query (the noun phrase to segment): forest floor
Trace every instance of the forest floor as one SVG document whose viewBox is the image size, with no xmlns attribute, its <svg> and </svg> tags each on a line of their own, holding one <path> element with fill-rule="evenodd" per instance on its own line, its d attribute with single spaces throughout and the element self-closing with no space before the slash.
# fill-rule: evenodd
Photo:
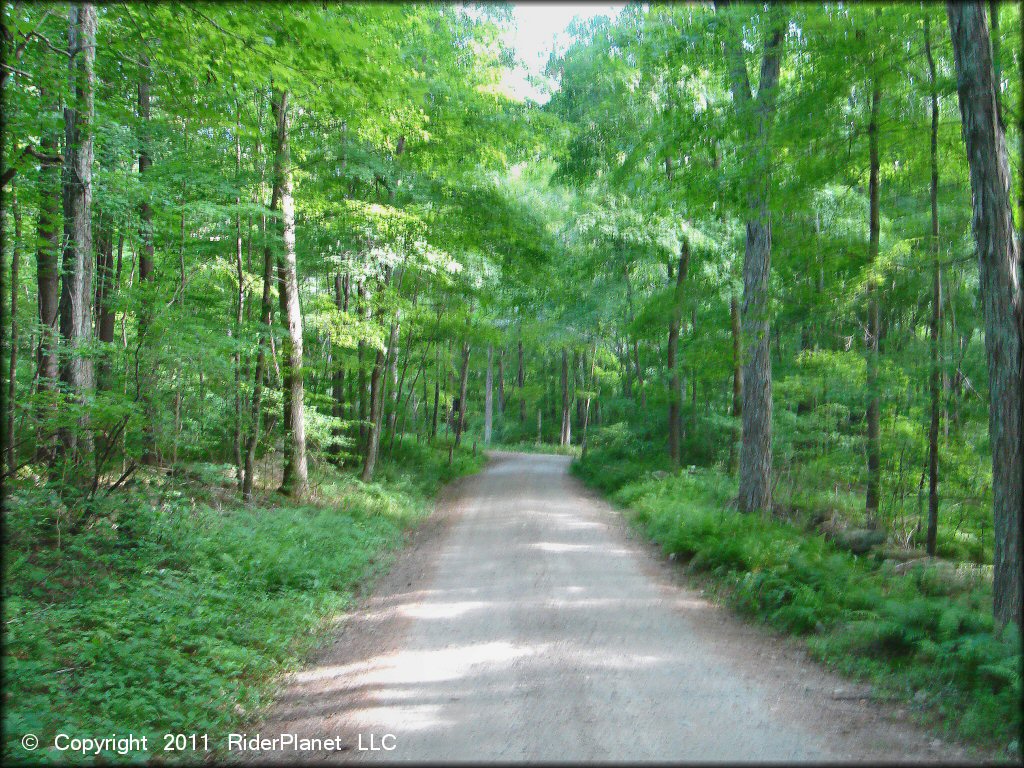
<svg viewBox="0 0 1024 768">
<path fill-rule="evenodd" d="M 293 732 L 303 737 L 340 737 L 341 749 L 300 755 L 307 758 L 372 759 L 426 761 L 567 761 L 644 760 L 709 761 L 879 760 L 959 761 L 980 756 L 936 738 L 909 721 L 906 710 L 820 667 L 795 641 L 746 622 L 704 598 L 658 550 L 630 529 L 620 513 L 568 474 L 569 457 L 495 452 L 483 473 L 453 483 L 376 589 L 352 611 L 339 617 L 332 639 L 293 674 L 257 731 L 264 737 Z M 295 761 L 298 752 L 246 753 L 249 758 Z"/>
</svg>

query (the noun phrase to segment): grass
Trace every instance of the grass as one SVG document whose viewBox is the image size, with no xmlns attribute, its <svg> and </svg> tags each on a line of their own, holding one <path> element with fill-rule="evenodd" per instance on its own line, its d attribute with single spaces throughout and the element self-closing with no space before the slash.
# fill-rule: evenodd
<svg viewBox="0 0 1024 768">
<path fill-rule="evenodd" d="M 888 562 L 839 550 L 823 537 L 784 521 L 737 513 L 730 501 L 735 497 L 734 481 L 716 469 L 691 469 L 682 473 L 642 470 L 637 454 L 591 451 L 586 462 L 574 464 L 574 472 L 626 508 L 633 524 L 712 587 L 715 594 L 732 607 L 777 629 L 804 638 L 812 655 L 846 675 L 871 682 L 879 695 L 907 701 L 917 720 L 967 743 L 1019 761 L 1021 721 L 1021 645 L 1015 626 L 998 632 L 993 625 L 991 585 L 975 568 L 947 569 L 926 566 L 899 576 Z"/>
<path fill-rule="evenodd" d="M 4 689 L 4 751 L 7 759 L 28 757 L 19 742 L 24 733 L 36 733 L 42 746 L 30 756 L 33 762 L 85 762 L 52 747 L 55 733 L 86 736 L 132 733 L 149 737 L 149 753 L 100 753 L 103 761 L 140 761 L 162 752 L 162 733 L 209 733 L 212 741 L 268 704 L 280 673 L 294 667 L 325 632 L 325 618 L 349 605 L 360 588 L 386 565 L 392 552 L 402 544 L 404 531 L 429 513 L 431 497 L 447 479 L 476 470 L 484 460 L 460 452 L 450 468 L 445 452 L 407 443 L 368 485 L 328 469 L 321 470 L 319 504 L 291 505 L 271 496 L 252 508 L 233 503 L 219 509 L 210 494 L 199 500 L 170 482 L 120 495 L 86 532 L 57 541 L 41 527 L 54 516 L 39 512 L 48 502 L 43 490 L 15 488 L 8 501 L 5 597 Z"/>
</svg>

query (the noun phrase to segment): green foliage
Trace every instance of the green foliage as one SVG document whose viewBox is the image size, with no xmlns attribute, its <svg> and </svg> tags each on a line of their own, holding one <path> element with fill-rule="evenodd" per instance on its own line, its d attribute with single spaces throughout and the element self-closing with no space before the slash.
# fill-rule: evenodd
<svg viewBox="0 0 1024 768">
<path fill-rule="evenodd" d="M 810 534 L 786 522 L 738 513 L 730 504 L 736 490 L 732 479 L 715 470 L 695 469 L 658 478 L 636 472 L 624 483 L 620 445 L 628 444 L 620 435 L 576 465 L 575 471 L 624 506 L 633 523 L 693 573 L 703 575 L 735 609 L 781 630 L 805 637 L 813 654 L 848 674 L 869 679 L 882 691 L 920 703 L 923 698 L 941 719 L 944 728 L 958 737 L 1001 750 L 1019 733 L 1022 659 L 1018 637 L 1013 626 L 996 632 L 991 613 L 991 579 L 949 579 L 939 566 L 911 569 L 907 575 L 896 575 L 888 564 L 840 551 L 820 535 Z"/>
<path fill-rule="evenodd" d="M 222 505 L 213 497 L 197 502 L 180 481 L 167 481 L 119 495 L 85 532 L 41 543 L 46 495 L 26 490 L 9 498 L 7 566 L 4 582 L 5 753 L 13 758 L 24 754 L 18 742 L 24 732 L 37 733 L 44 747 L 33 757 L 45 762 L 70 760 L 48 747 L 55 733 L 94 734 L 130 731 L 162 746 L 156 735 L 166 732 L 222 732 L 257 714 L 269 701 L 280 672 L 293 667 L 325 631 L 324 619 L 349 606 L 356 592 L 385 567 L 407 528 L 428 513 L 430 497 L 444 481 L 478 468 L 483 460 L 460 450 L 449 468 L 446 451 L 406 447 L 382 468 L 384 479 L 367 486 L 347 475 L 329 471 L 318 480 L 321 503 L 292 506 L 267 498 L 252 506 Z M 195 466 L 192 482 L 208 489 L 223 467 Z M 103 760 L 122 761 L 146 756 L 103 754 Z"/>
</svg>

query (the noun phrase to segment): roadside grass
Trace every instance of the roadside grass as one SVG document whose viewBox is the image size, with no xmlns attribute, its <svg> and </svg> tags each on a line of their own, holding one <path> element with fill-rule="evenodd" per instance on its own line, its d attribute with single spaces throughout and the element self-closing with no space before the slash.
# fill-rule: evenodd
<svg viewBox="0 0 1024 768">
<path fill-rule="evenodd" d="M 580 446 L 576 445 L 566 446 L 561 446 L 556 444 L 529 442 L 524 441 L 519 443 L 493 443 L 485 450 L 540 454 L 565 455 L 577 457 L 580 455 Z"/>
<path fill-rule="evenodd" d="M 1019 633 L 1013 625 L 997 632 L 993 625 L 991 583 L 975 568 L 945 569 L 927 566 L 896 573 L 892 563 L 873 556 L 857 556 L 837 548 L 818 533 L 809 533 L 788 522 L 735 511 L 735 481 L 718 470 L 691 468 L 678 473 L 650 472 L 651 463 L 598 450 L 573 466 L 573 472 L 626 508 L 632 523 L 700 578 L 726 604 L 777 629 L 804 638 L 811 655 L 849 676 L 872 683 L 876 696 L 904 700 L 917 722 L 1008 759 L 1020 760 L 1022 658 Z"/>
<path fill-rule="evenodd" d="M 293 668 L 326 631 L 325 618 L 349 605 L 360 588 L 381 571 L 402 542 L 404 531 L 429 513 L 432 497 L 446 480 L 477 470 L 485 460 L 460 451 L 449 468 L 446 451 L 406 443 L 368 486 L 327 466 L 316 469 L 319 502 L 295 506 L 270 493 L 249 508 L 232 501 L 219 506 L 207 487 L 194 495 L 178 481 L 154 478 L 149 486 L 116 495 L 86 531 L 57 539 L 53 530 L 55 500 L 35 487 L 14 488 L 8 499 L 4 594 L 4 752 L 7 759 L 41 762 L 140 762 L 152 757 L 174 760 L 201 758 L 192 752 L 163 752 L 163 733 L 209 733 L 213 750 L 233 724 L 248 721 L 270 701 L 279 674 Z M 81 757 L 52 748 L 57 732 L 76 736 L 147 735 L 149 751 Z M 38 735 L 41 745 L 37 752 L 26 753 L 19 741 L 26 732 Z"/>
</svg>

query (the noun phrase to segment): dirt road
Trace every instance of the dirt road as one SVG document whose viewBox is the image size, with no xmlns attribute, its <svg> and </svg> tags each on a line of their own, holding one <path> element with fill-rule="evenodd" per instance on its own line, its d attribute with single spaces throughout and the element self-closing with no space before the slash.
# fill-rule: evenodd
<svg viewBox="0 0 1024 768">
<path fill-rule="evenodd" d="M 959 760 L 965 755 L 910 726 L 907 712 L 869 699 L 869 692 L 830 674 L 808 660 L 795 642 L 741 622 L 680 583 L 679 570 L 630 534 L 619 515 L 567 474 L 568 459 L 556 456 L 496 453 L 485 472 L 457 484 L 360 609 L 341 619 L 335 640 L 292 678 L 259 734 L 295 733 L 308 737 L 340 737 L 343 746 L 330 753 L 263 752 L 260 758 L 367 759 L 430 761 L 686 761 Z"/>
</svg>

